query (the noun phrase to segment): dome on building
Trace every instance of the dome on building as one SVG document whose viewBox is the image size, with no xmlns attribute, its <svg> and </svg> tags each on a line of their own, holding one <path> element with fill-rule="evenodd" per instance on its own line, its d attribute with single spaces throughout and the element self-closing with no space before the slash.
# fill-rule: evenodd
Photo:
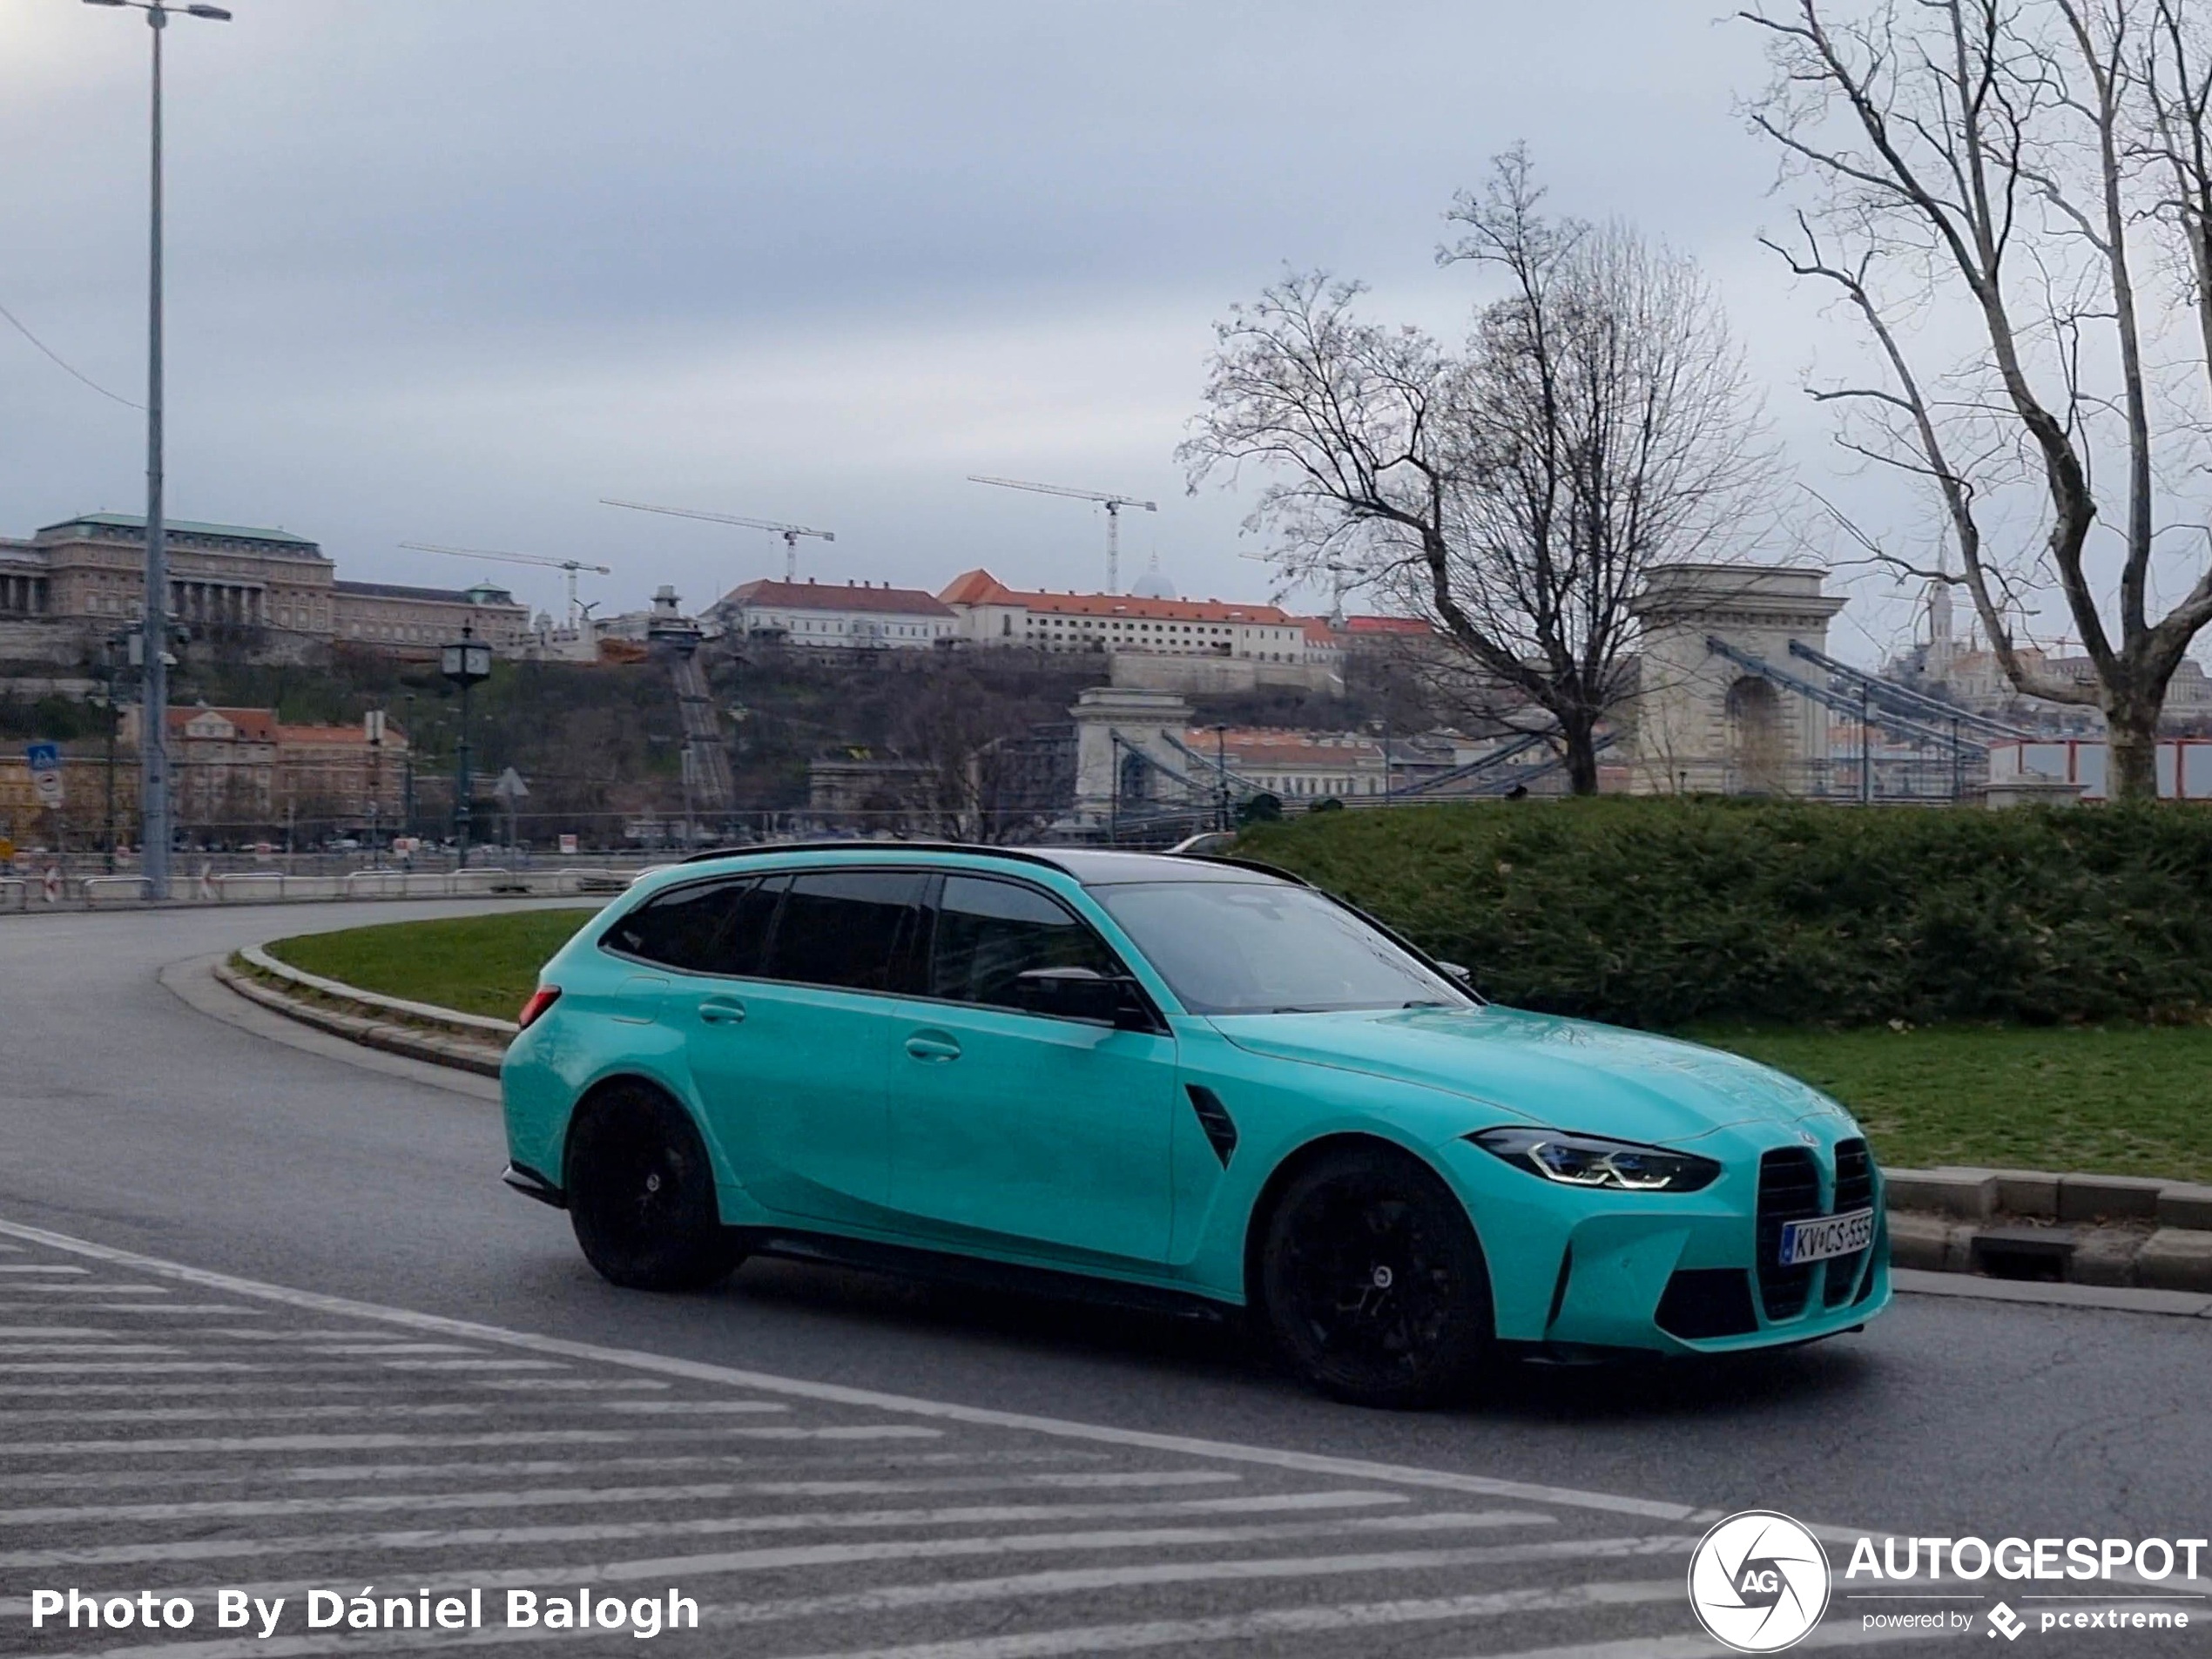
<svg viewBox="0 0 2212 1659">
<path fill-rule="evenodd" d="M 1130 590 L 1131 597 L 1149 599 L 1176 600 L 1179 596 L 1175 585 L 1160 570 L 1156 554 L 1144 574 L 1135 583 Z"/>
</svg>

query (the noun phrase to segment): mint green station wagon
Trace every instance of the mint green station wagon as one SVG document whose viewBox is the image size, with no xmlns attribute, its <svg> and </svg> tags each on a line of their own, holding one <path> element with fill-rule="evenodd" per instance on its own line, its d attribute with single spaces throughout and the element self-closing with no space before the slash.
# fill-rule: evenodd
<svg viewBox="0 0 2212 1659">
<path fill-rule="evenodd" d="M 568 1211 L 585 1258 L 613 1284 L 656 1291 L 710 1287 L 750 1254 L 777 1255 L 1207 1312 L 1246 1312 L 1300 1375 L 1338 1398 L 1378 1406 L 1423 1405 L 1456 1396 L 1503 1355 L 1722 1352 L 1797 1343 L 1858 1327 L 1890 1300 L 1880 1177 L 1860 1130 L 1839 1104 L 1782 1073 L 1690 1043 L 1487 1004 L 1456 970 L 1295 876 L 1235 860 L 1103 851 L 843 842 L 711 855 L 652 873 L 594 919 L 547 964 L 502 1073 L 512 1187 Z"/>
</svg>

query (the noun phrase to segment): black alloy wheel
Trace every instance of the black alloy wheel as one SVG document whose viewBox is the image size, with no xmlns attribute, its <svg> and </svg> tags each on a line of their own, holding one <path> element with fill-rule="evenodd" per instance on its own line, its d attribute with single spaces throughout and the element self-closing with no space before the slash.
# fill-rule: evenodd
<svg viewBox="0 0 2212 1659">
<path fill-rule="evenodd" d="M 571 1128 L 566 1162 L 569 1206 L 576 1238 L 588 1262 L 607 1280 L 624 1288 L 668 1291 L 699 1290 L 720 1282 L 744 1258 L 740 1240 L 720 1224 L 711 1166 L 704 1143 L 689 1115 L 660 1090 L 627 1082 L 601 1092 L 584 1103 Z"/>
<path fill-rule="evenodd" d="M 1467 1394 L 1493 1352 L 1494 1320 L 1487 1268 L 1476 1234 L 1458 1198 L 1434 1172 L 1410 1155 L 1376 1146 L 1330 1154 L 1295 1176 L 1272 1210 L 1264 1240 L 1259 1277 L 1265 1321 L 1293 1368 L 1316 1388 L 1349 1403 L 1386 1408 L 1412 1408 L 1441 1403 Z"/>
</svg>

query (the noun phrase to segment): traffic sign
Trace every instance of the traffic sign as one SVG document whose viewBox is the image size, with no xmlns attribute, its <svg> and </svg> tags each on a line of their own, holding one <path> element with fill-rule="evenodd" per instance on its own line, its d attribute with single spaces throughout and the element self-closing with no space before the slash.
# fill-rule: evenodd
<svg viewBox="0 0 2212 1659">
<path fill-rule="evenodd" d="M 50 742 L 33 742 L 27 745 L 26 759 L 37 799 L 42 806 L 56 809 L 64 801 L 60 751 L 57 745 Z"/>
<path fill-rule="evenodd" d="M 493 791 L 496 797 L 509 804 L 517 799 L 527 797 L 529 792 L 526 781 L 510 766 L 503 770 Z"/>
</svg>

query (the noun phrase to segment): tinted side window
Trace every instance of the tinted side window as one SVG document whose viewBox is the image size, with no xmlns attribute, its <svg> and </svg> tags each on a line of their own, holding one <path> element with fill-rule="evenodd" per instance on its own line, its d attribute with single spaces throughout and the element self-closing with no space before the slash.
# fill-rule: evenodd
<svg viewBox="0 0 2212 1659">
<path fill-rule="evenodd" d="M 732 903 L 729 924 L 718 943 L 714 971 L 726 974 L 757 976 L 763 973 L 771 934 L 789 878 L 777 874 L 746 885 Z"/>
<path fill-rule="evenodd" d="M 894 989 L 894 959 L 902 952 L 926 880 L 916 872 L 819 871 L 794 875 L 775 933 L 766 976 L 789 981 L 861 990 Z"/>
<path fill-rule="evenodd" d="M 952 874 L 946 880 L 938 911 L 929 966 L 929 995 L 948 999 L 1007 1008 L 1028 1007 L 1016 993 L 1018 974 L 1035 968 L 1080 967 L 1112 977 L 1124 972 L 1110 951 L 1089 927 L 1051 898 L 1033 889 L 1008 882 Z"/>
<path fill-rule="evenodd" d="M 735 918 L 751 904 L 758 906 L 758 880 L 745 880 L 683 886 L 664 893 L 620 918 L 602 941 L 609 948 L 667 966 L 698 972 L 732 971 L 721 968 L 723 945 Z"/>
</svg>

